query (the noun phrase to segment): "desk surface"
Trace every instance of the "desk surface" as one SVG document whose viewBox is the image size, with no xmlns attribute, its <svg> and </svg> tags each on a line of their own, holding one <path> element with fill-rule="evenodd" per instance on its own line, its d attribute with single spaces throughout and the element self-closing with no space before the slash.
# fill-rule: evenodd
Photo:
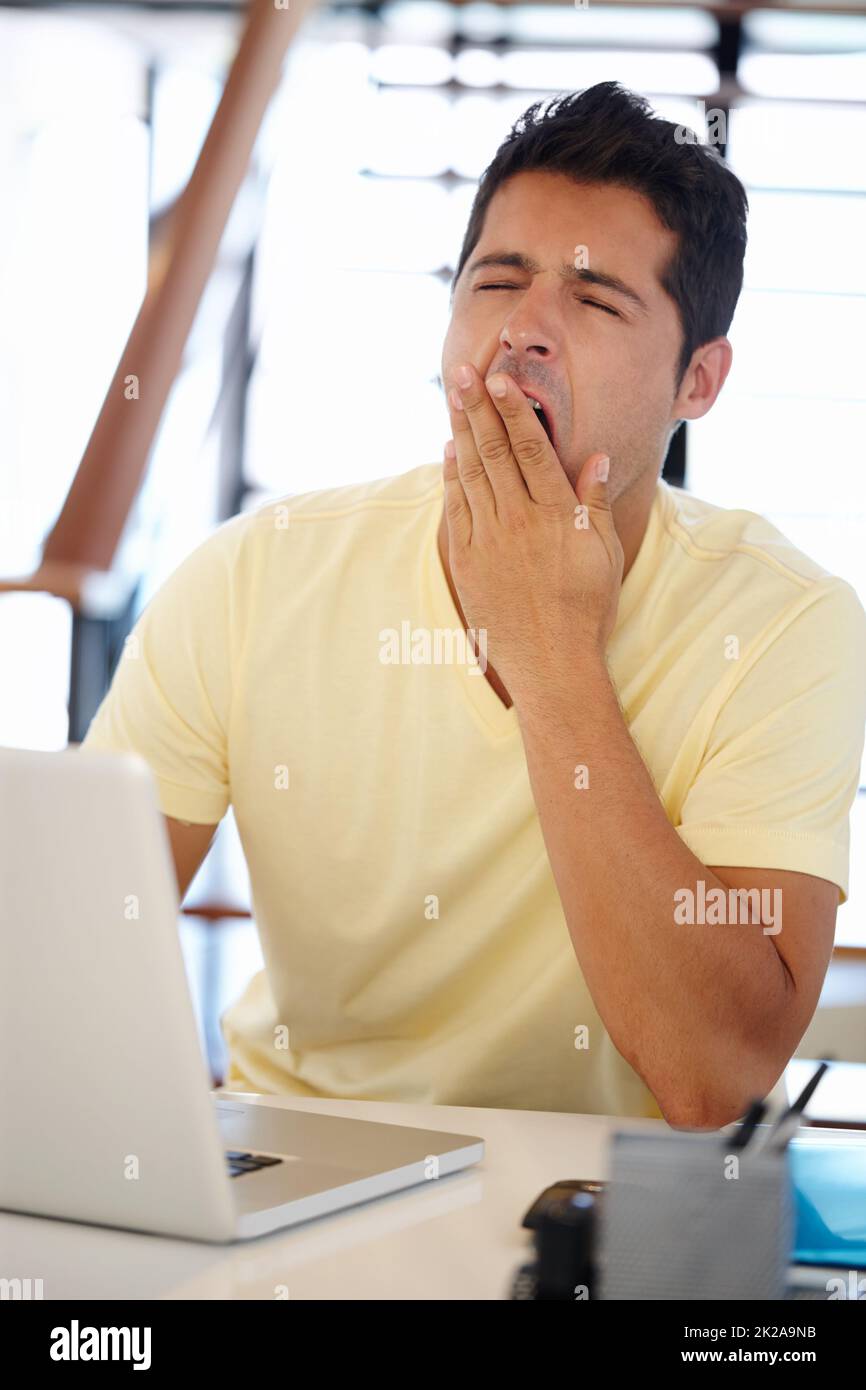
<svg viewBox="0 0 866 1390">
<path fill-rule="evenodd" d="M 512 1272 L 528 1256 L 529 1237 L 519 1224 L 532 1199 L 546 1186 L 562 1178 L 605 1178 L 607 1137 L 613 1127 L 666 1128 L 661 1121 L 622 1120 L 593 1115 L 353 1101 L 244 1096 L 247 1101 L 482 1136 L 486 1142 L 486 1160 L 463 1172 L 240 1245 L 215 1246 L 0 1212 L 1 1274 L 43 1279 L 44 1299 L 274 1299 L 277 1286 L 285 1286 L 290 1299 L 498 1300 L 506 1297 Z"/>
</svg>

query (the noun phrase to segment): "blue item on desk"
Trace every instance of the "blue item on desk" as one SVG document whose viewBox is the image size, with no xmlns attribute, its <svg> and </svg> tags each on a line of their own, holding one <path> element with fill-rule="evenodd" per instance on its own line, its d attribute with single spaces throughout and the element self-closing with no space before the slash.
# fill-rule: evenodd
<svg viewBox="0 0 866 1390">
<path fill-rule="evenodd" d="M 793 1140 L 788 1149 L 791 1176 L 794 1189 L 796 1230 L 793 1260 L 796 1264 L 838 1265 L 848 1269 L 866 1268 L 866 1136 L 834 1141 L 815 1134 Z"/>
</svg>

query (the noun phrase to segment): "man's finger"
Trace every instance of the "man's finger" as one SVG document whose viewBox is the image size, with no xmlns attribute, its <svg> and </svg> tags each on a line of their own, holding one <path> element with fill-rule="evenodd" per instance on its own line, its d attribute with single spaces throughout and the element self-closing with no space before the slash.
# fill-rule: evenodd
<svg viewBox="0 0 866 1390">
<path fill-rule="evenodd" d="M 545 430 L 526 396 L 506 373 L 494 373 L 486 384 L 510 441 L 511 451 L 518 465 L 528 491 L 534 501 L 545 504 L 571 501 L 571 490 L 567 478 Z"/>
<path fill-rule="evenodd" d="M 455 381 L 473 437 L 476 451 L 484 467 L 491 484 L 498 512 L 506 506 L 528 501 L 524 480 L 513 454 L 510 440 L 502 419 L 491 398 L 485 382 L 471 364 L 465 364 L 455 372 Z"/>
<path fill-rule="evenodd" d="M 476 447 L 473 432 L 462 402 L 462 397 L 455 387 L 447 392 L 453 439 L 456 450 L 456 460 L 460 480 L 472 513 L 473 527 L 496 514 L 495 500 L 490 480 Z"/>
<path fill-rule="evenodd" d="M 588 520 L 601 537 L 610 556 L 614 561 L 620 544 L 614 522 L 610 497 L 609 482 L 610 457 L 602 452 L 595 452 L 586 459 L 578 475 L 575 492 L 581 507 L 585 508 Z"/>
<path fill-rule="evenodd" d="M 472 532 L 472 520 L 470 508 L 460 479 L 455 448 L 453 439 L 445 444 L 443 464 L 444 496 L 444 505 L 449 537 L 449 545 L 454 545 L 459 550 L 469 545 Z"/>
</svg>

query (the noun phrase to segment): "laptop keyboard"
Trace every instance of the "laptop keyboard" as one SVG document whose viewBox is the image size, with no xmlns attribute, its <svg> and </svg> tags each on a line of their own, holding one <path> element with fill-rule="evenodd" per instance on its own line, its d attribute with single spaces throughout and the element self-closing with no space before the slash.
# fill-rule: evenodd
<svg viewBox="0 0 866 1390">
<path fill-rule="evenodd" d="M 282 1163 L 283 1159 L 242 1151 L 226 1151 L 225 1155 L 230 1178 Z"/>
</svg>

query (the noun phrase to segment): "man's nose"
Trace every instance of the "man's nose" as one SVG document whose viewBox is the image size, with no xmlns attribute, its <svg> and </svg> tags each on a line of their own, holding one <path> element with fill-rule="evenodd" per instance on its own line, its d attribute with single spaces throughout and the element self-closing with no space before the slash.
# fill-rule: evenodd
<svg viewBox="0 0 866 1390">
<path fill-rule="evenodd" d="M 552 325 L 547 322 L 547 316 L 542 307 L 530 305 L 524 298 L 524 303 L 510 314 L 499 336 L 500 345 L 511 357 L 532 356 L 549 361 L 555 359 L 559 351 L 557 337 Z"/>
</svg>

